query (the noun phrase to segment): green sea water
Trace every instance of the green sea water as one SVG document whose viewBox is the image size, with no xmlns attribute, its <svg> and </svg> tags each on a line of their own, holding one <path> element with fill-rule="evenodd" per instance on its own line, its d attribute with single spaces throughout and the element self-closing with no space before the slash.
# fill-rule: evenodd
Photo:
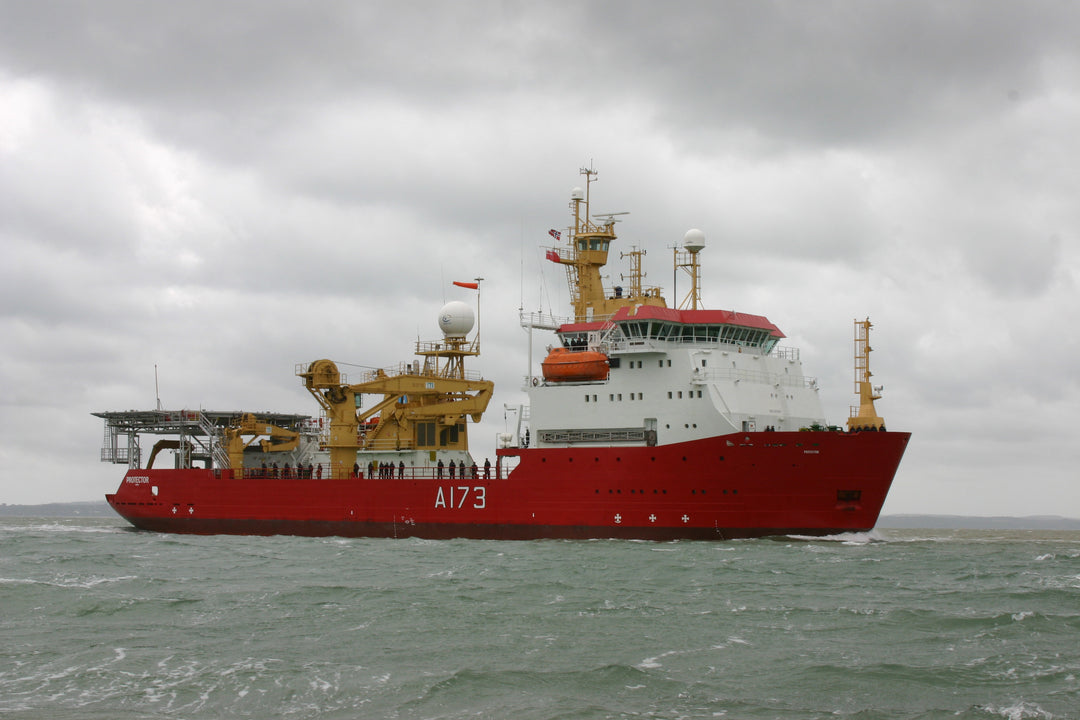
<svg viewBox="0 0 1080 720">
<path fill-rule="evenodd" d="M 128 530 L 122 520 L 0 520 L 0 719 L 185 718 L 720 718 L 1080 718 L 1080 532 L 893 530 L 828 539 L 783 538 L 724 542 L 537 541 L 525 542 L 167 536 Z"/>
</svg>

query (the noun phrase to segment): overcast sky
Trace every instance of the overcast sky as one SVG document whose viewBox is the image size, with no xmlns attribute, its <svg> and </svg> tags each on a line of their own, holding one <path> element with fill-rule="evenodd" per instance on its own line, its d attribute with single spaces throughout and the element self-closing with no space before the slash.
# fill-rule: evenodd
<svg viewBox="0 0 1080 720">
<path fill-rule="evenodd" d="M 671 248 L 691 226 L 704 230 L 704 305 L 765 315 L 785 332 L 821 385 L 829 421 L 841 424 L 853 402 L 852 320 L 871 317 L 874 380 L 886 388 L 878 407 L 890 429 L 914 432 L 884 512 L 1080 516 L 1078 416 L 1080 355 L 1080 4 L 1048 1 L 750 2 L 107 2 L 0 1 L 0 464 L 0 503 L 95 500 L 118 487 L 124 468 L 98 462 L 103 427 L 92 411 L 154 407 L 156 364 L 162 402 L 169 407 L 318 413 L 293 368 L 320 357 L 379 368 L 412 358 L 415 339 L 437 339 L 436 313 L 444 301 L 473 297 L 449 283 L 483 276 L 483 356 L 471 366 L 496 382 L 496 399 L 472 439 L 474 456 L 491 455 L 506 403 L 518 403 L 529 359 L 517 309 L 567 311 L 565 276 L 538 251 L 550 229 L 567 226 L 569 192 L 589 163 L 598 170 L 593 210 L 624 212 L 618 249 L 645 248 L 646 283 L 662 285 L 671 303 Z M 613 251 L 612 284 L 628 269 Z"/>
</svg>

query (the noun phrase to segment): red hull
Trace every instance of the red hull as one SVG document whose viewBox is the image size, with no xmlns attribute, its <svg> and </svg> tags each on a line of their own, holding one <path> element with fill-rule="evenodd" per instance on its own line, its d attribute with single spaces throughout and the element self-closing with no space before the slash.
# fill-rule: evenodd
<svg viewBox="0 0 1080 720">
<path fill-rule="evenodd" d="M 501 457 L 517 456 L 520 464 L 505 478 L 320 479 L 233 478 L 229 470 L 130 470 L 116 493 L 106 497 L 112 507 L 136 527 L 150 531 L 213 534 L 522 539 L 561 538 L 719 539 L 789 534 L 824 535 L 873 529 L 911 434 L 907 433 L 761 433 L 733 435 L 659 447 L 499 450 Z"/>
</svg>

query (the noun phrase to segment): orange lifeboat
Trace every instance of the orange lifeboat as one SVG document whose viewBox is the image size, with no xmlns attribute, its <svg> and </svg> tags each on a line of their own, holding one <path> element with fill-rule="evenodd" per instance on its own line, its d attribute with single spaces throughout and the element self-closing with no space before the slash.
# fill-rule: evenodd
<svg viewBox="0 0 1080 720">
<path fill-rule="evenodd" d="M 562 346 L 553 349 L 542 363 L 543 379 L 553 382 L 588 381 L 607 379 L 609 372 L 609 361 L 607 356 L 601 352 L 591 351 L 584 351 L 572 352 Z"/>
</svg>

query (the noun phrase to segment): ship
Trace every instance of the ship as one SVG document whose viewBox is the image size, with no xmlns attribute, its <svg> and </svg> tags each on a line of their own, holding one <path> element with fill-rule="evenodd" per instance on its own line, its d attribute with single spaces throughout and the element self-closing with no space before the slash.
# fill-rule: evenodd
<svg viewBox="0 0 1080 720">
<path fill-rule="evenodd" d="M 259 412 L 155 409 L 96 412 L 105 424 L 101 461 L 128 466 L 118 489 L 105 497 L 116 513 L 140 530 L 169 533 L 417 538 L 718 540 L 784 535 L 824 536 L 873 530 L 911 435 L 887 429 L 875 406 L 882 390 L 870 382 L 870 318 L 854 321 L 854 390 L 859 400 L 842 426 L 827 423 L 817 381 L 804 373 L 800 350 L 782 345 L 786 335 L 764 316 L 701 306 L 701 261 L 705 234 L 693 228 L 672 249 L 675 278 L 684 277 L 689 287 L 678 307 L 669 306 L 659 287 L 645 285 L 644 248 L 630 247 L 627 286 L 606 284 L 602 272 L 617 241 L 615 226 L 625 213 L 592 214 L 589 202 L 597 171 L 583 167 L 584 185 L 570 192 L 571 223 L 539 249 L 566 274 L 572 315 L 519 311 L 519 323 L 527 330 L 529 366 L 521 387 L 528 402 L 506 405 L 510 420 L 495 441 L 494 458 L 477 459 L 469 452 L 469 426 L 479 423 L 494 394 L 494 383 L 465 365 L 479 356 L 480 281 L 455 283 L 476 296 L 476 314 L 471 302 L 451 301 L 437 313 L 441 339 L 416 342 L 414 358 L 391 367 L 363 370 L 352 379 L 328 358 L 297 364 L 294 372 L 319 407 L 317 415 Z M 543 332 L 549 343 L 538 373 L 533 356 L 534 338 Z"/>
</svg>

